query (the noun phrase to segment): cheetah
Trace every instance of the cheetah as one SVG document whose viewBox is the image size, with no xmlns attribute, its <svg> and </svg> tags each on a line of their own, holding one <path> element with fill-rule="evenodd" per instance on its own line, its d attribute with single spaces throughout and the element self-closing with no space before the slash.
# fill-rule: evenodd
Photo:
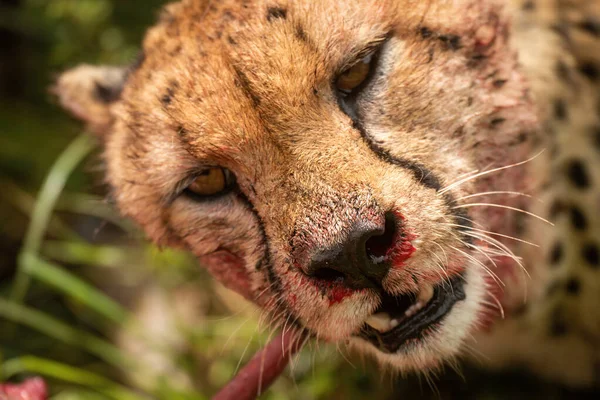
<svg viewBox="0 0 600 400">
<path fill-rule="evenodd" d="M 385 0 L 381 1 L 279 0 L 184 0 L 165 7 L 156 26 L 148 30 L 139 60 L 127 67 L 81 66 L 62 74 L 54 88 L 62 104 L 101 139 L 110 193 L 123 215 L 136 221 L 156 244 L 189 250 L 218 281 L 258 305 L 280 326 L 297 329 L 326 342 L 342 342 L 397 371 L 433 371 L 446 363 L 475 358 L 490 368 L 520 365 L 543 377 L 575 386 L 599 386 L 600 348 L 600 212 L 600 129 L 598 95 L 600 70 L 600 0 Z"/>
</svg>

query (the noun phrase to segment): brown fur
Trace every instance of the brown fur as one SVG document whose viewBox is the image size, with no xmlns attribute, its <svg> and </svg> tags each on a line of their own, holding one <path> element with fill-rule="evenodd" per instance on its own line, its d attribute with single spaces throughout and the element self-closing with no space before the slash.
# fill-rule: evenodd
<svg viewBox="0 0 600 400">
<path fill-rule="evenodd" d="M 508 169 L 443 190 L 468 174 L 524 161 L 532 155 L 532 142 L 538 141 L 545 102 L 534 96 L 544 91 L 527 79 L 518 63 L 510 10 L 502 1 L 324 1 L 184 1 L 167 6 L 158 25 L 150 30 L 143 44 L 144 61 L 134 70 L 122 70 L 127 79 L 119 99 L 98 110 L 98 102 L 85 103 L 72 96 L 73 90 L 89 100 L 93 85 L 83 91 L 74 83 L 98 78 L 100 71 L 78 70 L 64 76 L 57 87 L 66 108 L 87 107 L 80 115 L 105 137 L 108 181 L 123 214 L 136 220 L 156 243 L 187 248 L 226 285 L 273 312 L 273 319 L 306 327 L 318 337 L 333 341 L 349 339 L 379 304 L 376 291 L 360 290 L 343 301 L 332 305 L 332 293 L 318 290 L 302 271 L 312 251 L 338 243 L 356 221 L 378 224 L 389 209 L 398 213 L 417 250 L 402 268 L 392 268 L 383 283 L 384 290 L 394 294 L 415 292 L 424 281 L 435 284 L 466 269 L 467 300 L 455 308 L 434 335 L 398 355 L 378 355 L 398 367 L 431 367 L 458 353 L 464 341 L 483 321 L 490 282 L 478 261 L 492 267 L 487 257 L 466 244 L 460 228 L 471 219 L 482 229 L 504 235 L 517 235 L 518 214 L 504 208 L 473 207 L 463 214 L 455 207 L 469 203 L 494 203 L 525 210 L 531 206 L 527 197 L 487 195 L 463 200 L 463 196 L 492 191 L 525 192 L 539 185 L 523 166 Z M 384 42 L 377 76 L 359 99 L 360 123 L 356 124 L 340 108 L 332 90 L 332 80 L 369 45 Z M 198 203 L 180 195 L 183 183 L 203 166 L 222 166 L 234 172 L 242 194 Z M 503 280 L 514 276 L 518 267 L 508 257 L 500 258 L 497 273 Z M 517 307 L 510 298 L 503 301 L 510 308 Z"/>
</svg>

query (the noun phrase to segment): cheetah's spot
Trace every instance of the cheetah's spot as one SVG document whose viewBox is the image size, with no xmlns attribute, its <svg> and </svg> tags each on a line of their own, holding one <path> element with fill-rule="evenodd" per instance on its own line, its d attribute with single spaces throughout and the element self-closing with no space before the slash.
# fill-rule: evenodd
<svg viewBox="0 0 600 400">
<path fill-rule="evenodd" d="M 590 185 L 590 178 L 586 167 L 582 161 L 578 159 L 574 159 L 569 161 L 566 166 L 567 175 L 572 184 L 579 189 L 587 189 Z"/>
<path fill-rule="evenodd" d="M 588 243 L 583 246 L 582 253 L 584 259 L 590 266 L 594 268 L 598 268 L 600 264 L 600 252 L 597 244 L 593 243 Z"/>
</svg>

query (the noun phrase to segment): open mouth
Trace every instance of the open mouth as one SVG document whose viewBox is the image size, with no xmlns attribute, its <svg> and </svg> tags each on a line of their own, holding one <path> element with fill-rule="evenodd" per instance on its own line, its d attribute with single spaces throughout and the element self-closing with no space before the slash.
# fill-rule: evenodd
<svg viewBox="0 0 600 400">
<path fill-rule="evenodd" d="M 396 353 L 404 345 L 415 340 L 422 339 L 436 327 L 451 310 L 455 303 L 465 299 L 464 284 L 464 278 L 459 275 L 436 286 L 424 285 L 418 294 L 411 294 L 396 296 L 383 294 L 381 305 L 365 322 L 358 335 L 372 344 L 381 351 L 387 353 Z"/>
</svg>

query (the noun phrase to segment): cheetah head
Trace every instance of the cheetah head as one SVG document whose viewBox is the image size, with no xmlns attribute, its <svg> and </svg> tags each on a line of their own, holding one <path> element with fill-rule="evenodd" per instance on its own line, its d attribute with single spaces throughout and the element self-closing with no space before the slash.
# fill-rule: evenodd
<svg viewBox="0 0 600 400">
<path fill-rule="evenodd" d="M 464 341 L 485 321 L 494 284 L 489 277 L 498 274 L 510 250 L 499 235 L 512 233 L 515 220 L 507 208 L 525 208 L 520 198 L 492 196 L 500 191 L 521 191 L 528 181 L 521 168 L 501 169 L 528 158 L 530 133 L 535 131 L 536 117 L 510 41 L 509 19 L 500 2 L 471 0 L 320 1 L 225 1 L 189 0 L 167 6 L 158 25 L 147 33 L 142 56 L 133 68 L 80 67 L 63 74 L 55 87 L 64 106 L 87 123 L 103 140 L 108 182 L 121 212 L 139 223 L 156 243 L 189 249 L 219 281 L 264 308 L 278 324 L 304 329 L 318 339 L 347 343 L 399 369 L 431 368 L 459 354 Z M 499 207 L 476 206 L 492 202 Z"/>
</svg>

